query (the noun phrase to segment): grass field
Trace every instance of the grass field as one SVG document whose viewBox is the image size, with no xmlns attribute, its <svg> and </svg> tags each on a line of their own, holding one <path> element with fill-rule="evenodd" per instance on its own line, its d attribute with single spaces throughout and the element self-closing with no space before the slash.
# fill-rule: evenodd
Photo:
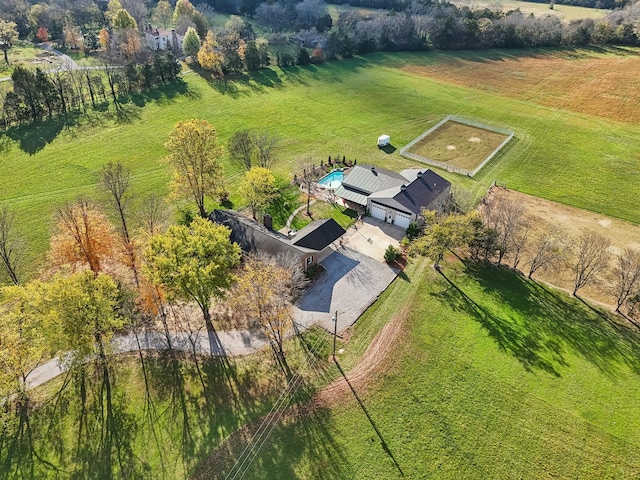
<svg viewBox="0 0 640 480">
<path fill-rule="evenodd" d="M 360 352 L 360 336 L 408 305 L 405 335 L 397 340 L 393 354 L 369 386 L 357 392 L 394 458 L 386 453 L 361 407 L 348 392 L 340 404 L 317 409 L 280 424 L 266 442 L 244 478 L 350 478 L 400 478 L 400 468 L 406 478 L 464 479 L 509 478 L 634 478 L 640 469 L 637 450 L 640 445 L 640 407 L 632 400 L 640 395 L 640 344 L 638 335 L 586 308 L 581 302 L 540 286 L 506 270 L 448 262 L 443 269 L 452 284 L 424 265 L 426 259 L 406 269 L 407 280 L 398 280 L 356 325 L 352 344 L 347 342 L 340 360 L 346 371 Z M 223 478 L 234 459 L 227 459 L 216 472 L 208 471 L 202 478 Z"/>
<path fill-rule="evenodd" d="M 108 162 L 121 162 L 131 170 L 133 186 L 139 195 L 166 194 L 169 174 L 161 159 L 166 153 L 163 144 L 176 121 L 194 117 L 204 118 L 215 124 L 223 145 L 232 133 L 243 128 L 266 128 L 282 139 L 274 168 L 278 176 L 291 178 L 300 157 L 319 159 L 336 154 L 399 171 L 417 165 L 395 154 L 388 155 L 376 148 L 376 137 L 387 132 L 396 146 L 405 145 L 449 113 L 516 131 L 516 138 L 473 179 L 441 173 L 461 188 L 467 188 L 477 200 L 495 179 L 524 192 L 640 223 L 635 197 L 640 196 L 640 185 L 635 179 L 640 170 L 640 133 L 632 120 L 624 123 L 608 117 L 608 107 L 617 111 L 614 99 L 627 94 L 625 119 L 640 118 L 639 90 L 633 91 L 629 86 L 640 78 L 634 65 L 639 49 L 604 51 L 491 51 L 451 53 L 381 54 L 302 68 L 266 70 L 253 75 L 208 82 L 192 72 L 184 77 L 184 84 L 153 92 L 125 105 L 123 116 L 98 114 L 81 117 L 71 127 L 58 120 L 16 128 L 0 137 L 0 167 L 11 174 L 0 176 L 0 203 L 18 212 L 19 226 L 28 239 L 28 272 L 32 274 L 44 257 L 52 224 L 53 208 L 80 195 L 97 198 L 97 184 L 101 167 Z M 568 88 L 562 95 L 568 102 L 553 107 L 547 104 L 557 92 L 556 83 L 539 80 L 534 95 L 525 83 L 521 89 L 502 89 L 503 77 L 514 78 L 513 72 L 521 64 L 537 65 L 555 61 L 559 69 L 576 74 L 564 84 L 579 84 L 581 75 L 588 82 L 601 63 L 626 65 L 630 68 L 611 73 L 621 80 L 593 99 L 600 104 L 599 115 L 586 113 L 579 100 L 581 90 Z M 226 163 L 225 171 L 235 207 L 241 203 L 235 188 L 241 173 L 240 168 Z M 487 76 L 484 86 L 464 85 L 460 82 L 487 68 L 494 68 L 495 89 Z"/>
<path fill-rule="evenodd" d="M 197 366 L 191 358 L 185 359 L 163 356 L 145 355 L 144 371 L 137 354 L 116 357 L 111 378 L 113 419 L 110 424 L 103 421 L 106 404 L 101 376 L 94 370 L 88 367 L 85 403 L 81 402 L 79 375 L 60 377 L 35 391 L 28 416 L 30 433 L 17 434 L 17 418 L 2 425 L 4 430 L 0 447 L 0 477 L 4 479 L 23 478 L 77 478 L 96 479 L 119 478 L 160 479 L 187 479 L 200 462 L 205 460 L 212 450 L 243 425 L 267 414 L 287 385 L 286 379 L 276 365 L 269 349 L 256 354 L 226 361 L 202 357 Z M 303 380 L 292 396 L 292 401 L 302 401 L 312 396 L 317 387 L 324 384 L 338 373 L 329 360 L 330 335 L 323 331 L 312 330 L 305 333 L 304 340 L 316 348 L 317 357 L 307 355 L 302 342 L 295 340 L 287 341 L 287 358 L 293 371 L 301 374 Z M 66 388 L 59 394 L 63 381 L 67 382 Z"/>
<path fill-rule="evenodd" d="M 507 139 L 507 135 L 448 120 L 435 130 L 430 133 L 412 146 L 408 152 L 430 159 L 449 164 L 453 166 L 472 171 L 479 165 L 497 148 Z"/>
<path fill-rule="evenodd" d="M 291 224 L 292 228 L 299 230 L 314 220 L 325 218 L 332 218 L 340 225 L 346 229 L 352 225 L 356 221 L 358 214 L 353 210 L 347 208 L 321 201 L 317 201 L 310 206 L 311 217 L 307 216 L 306 209 L 297 214 L 294 218 Z"/>
<path fill-rule="evenodd" d="M 566 22 L 577 19 L 590 18 L 596 20 L 604 17 L 611 11 L 604 9 L 598 9 L 567 5 L 561 5 L 555 4 L 552 11 L 549 7 L 549 3 L 540 3 L 516 0 L 508 0 L 504 1 L 498 0 L 473 0 L 471 1 L 465 1 L 453 2 L 459 5 L 475 6 L 480 8 L 487 7 L 500 8 L 505 12 L 518 9 L 524 13 L 529 14 L 531 13 L 537 16 L 546 15 L 554 15 L 559 17 Z"/>
</svg>

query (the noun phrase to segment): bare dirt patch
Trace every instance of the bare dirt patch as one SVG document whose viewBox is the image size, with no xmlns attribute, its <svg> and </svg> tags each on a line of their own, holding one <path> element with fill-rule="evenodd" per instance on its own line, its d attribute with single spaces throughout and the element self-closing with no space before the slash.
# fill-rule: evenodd
<svg viewBox="0 0 640 480">
<path fill-rule="evenodd" d="M 423 66 L 410 66 L 403 68 L 412 73 L 509 97 L 526 100 L 552 107 L 628 122 L 640 122 L 640 64 L 636 52 L 604 55 L 582 51 L 577 55 L 567 51 L 535 56 L 507 56 L 494 60 L 484 58 L 476 60 L 471 59 L 449 58 L 433 65 Z"/>
<path fill-rule="evenodd" d="M 633 224 L 622 220 L 531 196 L 511 190 L 493 187 L 486 196 L 486 202 L 490 203 L 501 197 L 514 200 L 526 208 L 526 218 L 530 232 L 528 243 L 530 247 L 535 240 L 554 227 L 560 228 L 569 246 L 576 245 L 570 239 L 577 239 L 584 231 L 593 231 L 608 238 L 613 246 L 609 249 L 612 254 L 620 253 L 626 248 L 640 249 L 640 225 Z M 572 258 L 568 257 L 560 268 L 539 271 L 534 274 L 534 278 L 572 292 L 573 286 Z M 580 297 L 613 308 L 615 307 L 614 299 L 601 284 L 583 288 L 579 292 Z M 520 268 L 524 273 L 528 274 L 532 252 L 528 251 L 523 256 Z M 508 257 L 505 263 L 509 263 L 512 259 Z"/>
<path fill-rule="evenodd" d="M 508 136 L 504 134 L 448 120 L 408 149 L 407 151 L 425 158 L 449 164 L 469 171 L 473 171 L 477 167 L 497 148 L 501 145 Z M 464 140 L 477 137 L 477 142 Z"/>
<path fill-rule="evenodd" d="M 320 411 L 345 400 L 353 395 L 344 378 L 340 377 L 322 390 L 307 402 L 291 406 L 282 411 L 276 411 L 251 424 L 247 425 L 235 432 L 207 458 L 199 468 L 197 474 L 192 478 L 197 479 L 211 478 L 212 472 L 219 472 L 221 464 L 231 466 L 232 460 L 232 452 L 241 452 L 242 446 L 250 442 L 262 424 L 269 421 L 286 422 L 292 422 L 303 416 L 308 416 L 315 411 Z M 351 384 L 359 393 L 367 387 L 378 378 L 377 373 L 388 370 L 393 367 L 393 358 L 390 354 L 403 332 L 406 318 L 410 310 L 407 306 L 397 313 L 377 334 L 356 367 L 346 374 Z"/>
<path fill-rule="evenodd" d="M 348 380 L 357 391 L 365 389 L 377 378 L 376 372 L 387 371 L 391 368 L 389 364 L 393 348 L 403 329 L 404 323 L 410 309 L 406 306 L 397 313 L 380 331 L 375 337 L 356 367 L 347 373 Z M 343 400 L 345 395 L 350 393 L 350 389 L 344 378 L 340 377 L 318 393 L 313 401 L 325 406 L 330 406 Z"/>
</svg>

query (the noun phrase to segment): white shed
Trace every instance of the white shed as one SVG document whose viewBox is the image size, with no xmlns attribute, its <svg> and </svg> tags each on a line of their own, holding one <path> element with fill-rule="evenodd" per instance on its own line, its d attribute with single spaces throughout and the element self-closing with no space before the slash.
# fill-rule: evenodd
<svg viewBox="0 0 640 480">
<path fill-rule="evenodd" d="M 385 134 L 378 137 L 377 144 L 379 148 L 384 147 L 390 144 L 390 136 Z"/>
</svg>

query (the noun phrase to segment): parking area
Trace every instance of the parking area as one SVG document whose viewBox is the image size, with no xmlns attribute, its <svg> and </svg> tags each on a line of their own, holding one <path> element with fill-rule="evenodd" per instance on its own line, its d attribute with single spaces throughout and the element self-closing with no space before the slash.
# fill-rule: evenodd
<svg viewBox="0 0 640 480">
<path fill-rule="evenodd" d="M 332 318 L 337 311 L 338 324 L 337 328 L 340 333 L 355 322 L 365 310 L 369 307 L 397 276 L 397 271 L 391 268 L 386 264 L 343 245 L 321 262 L 326 271 L 309 288 L 294 308 L 294 321 L 304 328 L 317 324 L 332 332 L 334 328 Z"/>
<path fill-rule="evenodd" d="M 405 234 L 405 230 L 401 228 L 387 223 L 381 220 L 370 217 L 365 217 L 348 229 L 346 234 L 342 238 L 342 242 L 343 246 L 364 254 L 384 263 L 384 253 L 388 246 L 392 245 L 397 248 Z"/>
</svg>

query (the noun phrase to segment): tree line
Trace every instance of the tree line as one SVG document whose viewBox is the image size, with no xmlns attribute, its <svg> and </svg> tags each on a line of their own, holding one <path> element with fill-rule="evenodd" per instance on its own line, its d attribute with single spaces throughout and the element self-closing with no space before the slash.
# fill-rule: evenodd
<svg viewBox="0 0 640 480">
<path fill-rule="evenodd" d="M 423 212 L 425 223 L 420 227 L 414 223 L 407 231 L 407 235 L 411 240 L 407 247 L 410 254 L 420 254 L 432 258 L 437 269 L 447 251 L 464 250 L 471 260 L 493 262 L 498 266 L 507 266 L 524 274 L 531 280 L 538 273 L 547 271 L 570 270 L 572 279 L 572 295 L 577 296 L 580 290 L 588 286 L 599 287 L 615 300 L 615 312 L 634 319 L 640 306 L 640 252 L 629 248 L 615 254 L 610 253 L 611 243 L 609 239 L 595 232 L 587 231 L 572 239 L 559 228 L 554 227 L 534 237 L 525 216 L 526 208 L 514 200 L 498 196 L 490 201 L 484 199 L 478 210 L 466 214 L 454 213 L 440 216 L 432 212 Z M 527 267 L 523 269 L 523 259 L 526 255 L 528 262 Z"/>
<path fill-rule="evenodd" d="M 0 120 L 5 129 L 14 124 L 19 124 L 59 116 L 65 116 L 75 111 L 85 112 L 111 102 L 116 109 L 120 109 L 122 97 L 147 91 L 159 85 L 164 85 L 177 80 L 180 72 L 180 65 L 170 52 L 165 55 L 155 54 L 152 62 L 140 65 L 130 64 L 123 68 L 105 63 L 104 67 L 98 70 L 87 69 L 83 70 L 57 70 L 47 73 L 38 68 L 34 71 L 18 66 L 12 71 L 13 90 L 0 94 L 1 109 Z"/>
</svg>

